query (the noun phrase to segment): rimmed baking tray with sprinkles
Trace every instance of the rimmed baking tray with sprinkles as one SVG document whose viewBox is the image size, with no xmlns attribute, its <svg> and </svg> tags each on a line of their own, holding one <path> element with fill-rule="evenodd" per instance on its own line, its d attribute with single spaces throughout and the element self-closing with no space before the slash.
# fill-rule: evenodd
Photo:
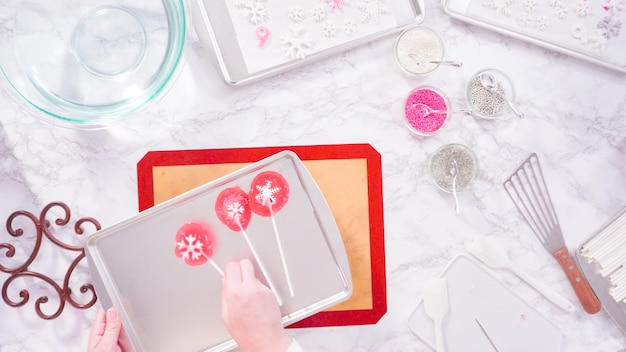
<svg viewBox="0 0 626 352">
<path fill-rule="evenodd" d="M 223 0 L 193 0 L 191 3 L 194 26 L 202 42 L 214 51 L 217 63 L 225 81 L 233 85 L 251 82 L 349 49 L 397 32 L 424 21 L 424 9 L 423 0 L 325 0 L 321 1 L 293 0 L 286 1 L 244 0 L 227 1 Z"/>
</svg>

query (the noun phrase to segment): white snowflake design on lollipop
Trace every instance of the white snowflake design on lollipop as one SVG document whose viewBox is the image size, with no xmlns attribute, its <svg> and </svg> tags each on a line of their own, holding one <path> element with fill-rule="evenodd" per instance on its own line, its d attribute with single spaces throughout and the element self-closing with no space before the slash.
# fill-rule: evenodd
<svg viewBox="0 0 626 352">
<path fill-rule="evenodd" d="M 250 206 L 252 211 L 256 214 L 265 217 L 270 217 L 271 219 L 282 262 L 283 268 L 288 284 L 291 296 L 295 296 L 292 283 L 289 273 L 281 240 L 276 222 L 275 215 L 288 203 L 290 189 L 287 181 L 280 173 L 273 171 L 265 171 L 260 173 L 253 179 L 249 193 L 249 197 L 251 200 Z"/>
<path fill-rule="evenodd" d="M 250 204 L 248 194 L 239 187 L 226 188 L 220 192 L 215 202 L 215 211 L 219 220 L 231 230 L 242 234 L 250 250 L 262 273 L 275 296 L 280 307 L 284 303 L 273 281 L 269 275 L 260 257 L 252 243 L 246 231 L 251 219 L 251 215 Z"/>
<path fill-rule="evenodd" d="M 268 180 L 264 185 L 257 185 L 256 188 L 259 192 L 255 197 L 256 201 L 261 203 L 261 205 L 266 206 L 270 206 L 276 202 L 276 198 L 275 196 L 276 192 L 280 191 L 281 187 L 272 187 L 272 183 Z"/>
<path fill-rule="evenodd" d="M 204 244 L 193 235 L 188 235 L 176 243 L 177 248 L 180 252 L 183 260 L 191 262 L 192 261 L 196 261 L 204 256 L 203 250 Z"/>
<path fill-rule="evenodd" d="M 205 227 L 197 223 L 190 222 L 185 224 L 177 231 L 176 236 L 175 255 L 183 260 L 188 266 L 198 266 L 208 262 L 214 267 L 219 274 L 223 277 L 223 272 L 216 263 L 212 260 L 213 248 L 211 239 L 209 233 Z"/>
</svg>

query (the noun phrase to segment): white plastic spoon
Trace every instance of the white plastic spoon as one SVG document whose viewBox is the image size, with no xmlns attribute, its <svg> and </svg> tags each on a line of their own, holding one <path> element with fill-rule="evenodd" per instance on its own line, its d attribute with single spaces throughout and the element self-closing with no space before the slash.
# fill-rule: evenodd
<svg viewBox="0 0 626 352">
<path fill-rule="evenodd" d="M 424 287 L 423 300 L 424 308 L 428 316 L 433 320 L 435 329 L 436 351 L 439 352 L 445 352 L 443 336 L 443 320 L 447 314 L 449 309 L 448 302 L 447 281 L 443 278 L 439 278 L 428 281 Z"/>
<path fill-rule="evenodd" d="M 556 305 L 561 308 L 569 312 L 575 312 L 575 305 L 552 289 L 512 264 L 507 256 L 506 249 L 498 243 L 495 239 L 484 236 L 478 236 L 468 248 L 469 253 L 476 257 L 488 266 L 495 269 L 500 268 L 508 269 L 519 277 Z"/>
</svg>

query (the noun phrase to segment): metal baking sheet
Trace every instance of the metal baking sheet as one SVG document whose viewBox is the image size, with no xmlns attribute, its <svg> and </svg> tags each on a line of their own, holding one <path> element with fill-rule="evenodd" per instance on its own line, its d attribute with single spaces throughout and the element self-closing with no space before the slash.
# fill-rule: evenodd
<svg viewBox="0 0 626 352">
<path fill-rule="evenodd" d="M 597 262 L 588 260 L 583 254 L 584 247 L 592 240 L 618 219 L 626 216 L 626 208 L 624 208 L 603 226 L 591 237 L 576 250 L 575 256 L 583 274 L 588 281 L 594 292 L 602 304 L 603 308 L 620 328 L 622 331 L 626 332 L 626 303 L 622 302 L 617 302 L 611 295 L 609 291 L 613 286 L 609 280 L 601 275 L 599 271 L 600 268 Z M 626 264 L 626 256 L 622 259 Z"/>
<path fill-rule="evenodd" d="M 490 351 L 494 350 L 474 319 L 478 319 L 499 351 L 522 352 L 560 352 L 564 346 L 564 336 L 558 328 L 488 272 L 484 266 L 467 255 L 459 255 L 452 260 L 441 275 L 447 281 L 449 305 L 449 311 L 443 322 L 443 334 L 446 351 L 454 352 L 477 351 Z M 421 300 L 408 321 L 409 328 L 415 335 L 434 348 L 435 344 L 434 325 L 430 317 L 426 313 Z"/>
<path fill-rule="evenodd" d="M 191 0 L 191 12 L 193 25 L 200 39 L 215 55 L 215 63 L 227 83 L 233 85 L 248 83 L 304 65 L 313 61 L 353 48 L 384 36 L 399 32 L 404 29 L 420 23 L 424 20 L 424 7 L 423 0 L 365 0 L 360 3 L 346 1 L 345 8 L 354 11 L 358 9 L 379 4 L 384 7 L 395 23 L 393 27 L 382 27 L 376 31 L 369 31 L 365 34 L 343 35 L 341 40 L 337 40 L 335 45 L 318 49 L 312 48 L 305 58 L 294 58 L 286 62 L 273 65 L 264 66 L 258 69 L 250 70 L 246 63 L 246 59 L 261 59 L 264 53 L 260 52 L 253 56 L 243 54 L 241 43 L 252 38 L 254 31 L 254 26 L 250 26 L 250 37 L 239 36 L 229 11 L 233 11 L 233 7 L 236 2 L 221 0 Z M 293 1 L 273 1 L 271 6 L 277 6 L 287 11 L 299 4 Z M 345 3 L 342 1 L 329 0 L 318 2 L 326 8 L 328 13 L 339 13 L 341 11 L 326 5 Z M 279 46 L 285 34 L 273 32 L 269 42 Z M 355 26 L 364 26 L 371 22 L 370 19 L 354 17 Z M 311 13 L 306 10 L 302 13 L 304 20 L 292 24 L 299 25 L 312 17 Z M 278 16 L 282 22 L 286 21 L 287 15 L 275 16 L 269 12 L 268 19 L 274 21 Z M 341 30 L 343 23 L 336 23 L 337 31 Z M 323 20 L 316 24 L 318 28 L 326 21 Z M 320 34 L 316 31 L 318 38 L 324 38 Z M 247 1 L 238 1 L 245 4 Z M 311 41 L 315 46 L 315 40 Z"/>
<path fill-rule="evenodd" d="M 237 185 L 247 192 L 254 176 L 263 171 L 279 172 L 290 183 L 289 201 L 275 216 L 294 290 L 294 297 L 290 295 L 270 217 L 253 216 L 246 231 L 284 302 L 281 308 L 283 325 L 288 325 L 345 300 L 352 294 L 353 288 L 348 260 L 342 239 L 332 214 L 316 184 L 296 154 L 290 151 L 284 151 L 158 205 L 112 227 L 97 232 L 88 239 L 85 248 L 95 287 L 103 307 L 114 306 L 119 309 L 126 333 L 136 351 L 222 351 L 234 348 L 236 344 L 230 337 L 221 319 L 221 277 L 209 263 L 195 267 L 187 265 L 174 254 L 176 231 L 187 222 L 198 222 L 210 227 L 214 231 L 213 259 L 221 269 L 230 260 L 249 258 L 255 263 L 252 253 L 240 232 L 234 232 L 220 222 L 214 210 L 215 199 L 223 189 Z M 258 276 L 262 275 L 259 266 L 255 264 Z"/>
<path fill-rule="evenodd" d="M 582 2 L 548 1 L 536 2 L 526 1 L 476 0 L 441 0 L 444 11 L 453 18 L 522 40 L 555 51 L 622 72 L 626 72 L 626 28 L 621 28 L 626 21 L 626 13 L 619 3 L 611 4 L 607 2 Z"/>
</svg>

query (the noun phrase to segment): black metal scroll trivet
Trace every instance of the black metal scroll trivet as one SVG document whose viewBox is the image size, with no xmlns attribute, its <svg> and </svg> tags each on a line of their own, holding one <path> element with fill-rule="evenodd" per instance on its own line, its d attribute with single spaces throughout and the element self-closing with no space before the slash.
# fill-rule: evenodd
<svg viewBox="0 0 626 352">
<path fill-rule="evenodd" d="M 61 202 L 52 202 L 44 207 L 38 218 L 34 215 L 25 211 L 17 211 L 11 214 L 7 220 L 6 227 L 9 234 L 14 237 L 20 237 L 24 234 L 24 230 L 20 228 L 14 230 L 13 225 L 14 220 L 19 217 L 24 217 L 33 222 L 36 230 L 35 246 L 28 258 L 22 265 L 12 268 L 5 267 L 0 263 L 0 271 L 11 274 L 2 286 L 2 299 L 11 307 L 22 307 L 29 301 L 30 293 L 27 289 L 22 289 L 19 294 L 20 299 L 15 301 L 8 296 L 8 289 L 16 279 L 28 277 L 38 279 L 44 282 L 57 292 L 59 300 L 59 306 L 53 314 L 45 314 L 40 307 L 49 301 L 48 296 L 38 297 L 35 304 L 35 310 L 38 316 L 47 320 L 55 319 L 60 316 L 67 303 L 78 309 L 86 309 L 94 305 L 97 299 L 94 287 L 91 283 L 85 283 L 80 288 L 80 293 L 86 296 L 89 301 L 83 304 L 77 302 L 72 296 L 72 291 L 69 285 L 70 278 L 78 265 L 85 257 L 84 247 L 80 246 L 74 246 L 64 243 L 51 233 L 50 223 L 46 218 L 50 209 L 57 207 L 62 209 L 66 215 L 62 218 L 57 218 L 54 223 L 60 227 L 65 227 L 69 222 L 71 214 L 69 207 Z M 77 252 L 77 256 L 71 263 L 64 277 L 62 286 L 48 276 L 38 272 L 30 271 L 29 267 L 34 261 L 39 253 L 44 236 L 63 251 Z M 95 218 L 85 217 L 77 220 L 74 226 L 74 233 L 81 236 L 84 232 L 82 226 L 86 223 L 93 225 L 96 231 L 102 229 L 99 223 Z M 0 260 L 5 256 L 9 258 L 15 256 L 16 250 L 14 245 L 7 243 L 0 243 Z"/>
</svg>

